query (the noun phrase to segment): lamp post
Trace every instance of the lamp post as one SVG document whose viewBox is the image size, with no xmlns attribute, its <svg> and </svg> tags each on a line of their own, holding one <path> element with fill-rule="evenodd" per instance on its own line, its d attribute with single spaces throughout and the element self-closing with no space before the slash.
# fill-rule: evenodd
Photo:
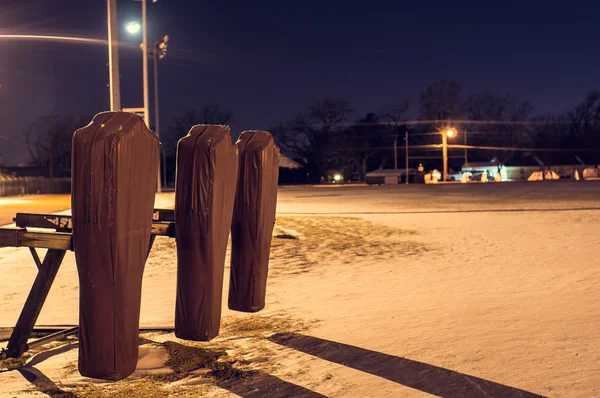
<svg viewBox="0 0 600 398">
<path fill-rule="evenodd" d="M 465 148 L 464 150 L 465 166 L 468 166 L 468 157 L 467 140 L 467 131 L 464 131 L 464 142 Z"/>
<path fill-rule="evenodd" d="M 149 94 L 148 61 L 148 44 L 147 13 L 147 0 L 141 0 L 142 4 L 142 38 L 143 60 L 143 93 L 144 115 L 145 122 L 147 127 L 151 126 L 150 125 L 149 104 Z M 160 185 L 159 187 L 159 193 L 160 191 Z"/>
<path fill-rule="evenodd" d="M 119 63 L 118 56 L 118 34 L 117 15 L 116 0 L 107 0 L 108 42 L 109 70 L 109 84 L 110 106 L 111 111 L 117 111 L 121 110 L 120 91 Z"/>
<path fill-rule="evenodd" d="M 142 40 L 143 58 L 143 62 L 144 100 L 144 116 L 146 124 L 149 128 L 150 123 L 149 106 L 149 98 L 148 57 L 149 53 L 148 48 L 148 36 L 147 13 L 147 0 L 135 0 L 137 1 L 141 1 L 142 5 Z M 159 0 L 152 0 L 153 4 Z"/>
<path fill-rule="evenodd" d="M 144 119 L 146 125 L 149 129 L 150 123 L 149 98 L 149 82 L 148 59 L 149 54 L 147 20 L 147 0 L 135 0 L 137 1 L 141 1 L 142 5 L 142 24 L 141 28 L 142 32 L 142 42 L 141 47 L 143 55 L 143 97 Z M 134 22 L 127 25 L 127 29 L 129 33 L 137 33 L 139 30 L 139 24 Z M 160 175 L 160 153 L 159 156 L 159 170 L 157 176 L 157 191 L 158 193 L 162 192 L 162 187 Z M 155 4 L 158 0 L 152 0 Z"/>
<path fill-rule="evenodd" d="M 155 102 L 154 106 L 155 118 L 155 132 L 160 141 L 159 109 L 158 72 L 158 61 L 166 56 L 168 40 L 169 40 L 168 35 L 165 35 L 161 40 L 155 43 L 152 51 L 154 66 L 154 98 Z M 161 166 L 160 155 L 159 153 L 158 183 L 158 192 L 162 192 L 161 175 Z M 162 168 L 166 167 L 163 160 Z M 166 173 L 164 183 L 166 184 Z"/>
<path fill-rule="evenodd" d="M 409 176 L 408 172 L 409 166 L 409 156 L 408 137 L 408 129 L 406 129 L 405 132 L 405 167 L 406 173 L 405 171 L 406 177 L 405 184 L 409 184 Z"/>
<path fill-rule="evenodd" d="M 443 160 L 443 181 L 448 181 L 448 138 L 452 138 L 452 137 L 456 136 L 457 132 L 454 128 L 447 128 L 442 134 L 442 138 Z"/>
</svg>

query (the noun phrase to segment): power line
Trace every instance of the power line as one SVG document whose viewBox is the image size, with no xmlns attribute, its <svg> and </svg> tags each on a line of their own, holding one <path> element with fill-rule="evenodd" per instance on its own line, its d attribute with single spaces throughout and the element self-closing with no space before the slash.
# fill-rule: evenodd
<svg viewBox="0 0 600 398">
<path fill-rule="evenodd" d="M 511 151 L 538 152 L 600 152 L 600 149 L 586 148 L 575 149 L 545 148 L 530 148 L 508 147 L 477 146 L 463 145 L 453 144 L 448 146 L 449 149 L 468 149 L 491 150 Z"/>
<path fill-rule="evenodd" d="M 482 150 L 505 151 L 537 152 L 600 152 L 600 149 L 586 148 L 573 149 L 569 148 L 568 149 L 552 148 L 536 148 L 504 147 L 482 146 L 448 144 L 448 149 L 473 149 Z M 425 145 L 417 145 L 409 146 L 409 150 L 440 150 L 444 146 L 441 144 L 427 144 Z M 342 151 L 365 150 L 393 150 L 393 146 L 382 146 L 380 147 L 365 147 L 343 148 L 336 149 Z"/>
<path fill-rule="evenodd" d="M 328 123 L 318 124 L 320 123 L 306 123 L 302 125 L 305 127 L 317 127 L 321 126 L 334 127 L 371 126 L 391 126 L 400 127 L 408 125 L 442 125 L 445 127 L 451 126 L 456 127 L 462 125 L 540 125 L 555 124 L 566 125 L 574 122 L 571 120 L 563 120 L 565 121 L 555 120 L 550 121 L 544 120 L 475 120 L 463 119 L 453 120 L 449 119 L 447 120 L 413 120 L 391 121 L 361 122 L 341 122 L 328 124 Z"/>
</svg>

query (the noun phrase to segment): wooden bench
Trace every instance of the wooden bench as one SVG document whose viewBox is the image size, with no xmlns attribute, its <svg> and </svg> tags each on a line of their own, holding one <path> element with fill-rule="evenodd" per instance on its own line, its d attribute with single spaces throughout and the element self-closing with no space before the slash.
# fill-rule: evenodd
<svg viewBox="0 0 600 398">
<path fill-rule="evenodd" d="M 38 269 L 38 273 L 16 324 L 9 339 L 7 347 L 0 352 L 0 360 L 8 358 L 18 358 L 30 349 L 65 337 L 78 332 L 78 326 L 59 328 L 53 333 L 28 344 L 29 339 L 34 331 L 35 324 L 65 255 L 67 251 L 73 251 L 72 226 L 72 216 L 44 214 L 17 213 L 14 219 L 16 227 L 0 228 L 0 247 L 28 247 Z M 148 255 L 153 245 L 156 236 L 164 236 L 175 239 L 174 210 L 154 209 L 152 229 Z M 42 262 L 37 252 L 37 248 L 48 249 Z M 149 327 L 142 330 L 166 330 L 161 327 Z M 35 231 L 27 229 L 45 229 L 48 231 Z"/>
</svg>

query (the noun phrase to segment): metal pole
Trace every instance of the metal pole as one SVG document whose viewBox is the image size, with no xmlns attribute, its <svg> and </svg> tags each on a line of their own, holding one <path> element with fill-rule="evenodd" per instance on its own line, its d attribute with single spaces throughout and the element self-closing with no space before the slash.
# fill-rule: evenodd
<svg viewBox="0 0 600 398">
<path fill-rule="evenodd" d="M 469 165 L 468 164 L 468 150 L 465 146 L 464 158 L 465 156 L 465 166 Z M 465 129 L 464 136 L 464 143 L 466 147 L 467 145 L 467 132 Z"/>
<path fill-rule="evenodd" d="M 156 44 L 153 51 L 154 71 L 154 98 L 155 102 L 154 106 L 155 118 L 155 132 L 160 142 L 159 125 L 159 107 L 158 84 L 158 44 Z M 160 193 L 162 192 L 161 174 L 161 155 L 159 150 L 159 160 L 157 178 L 157 192 Z"/>
<path fill-rule="evenodd" d="M 442 142 L 443 148 L 443 181 L 447 181 L 448 173 L 448 164 L 447 141 L 447 137 L 446 132 L 442 133 L 443 143 Z"/>
<path fill-rule="evenodd" d="M 143 78 L 144 112 L 144 120 L 148 128 L 150 126 L 149 103 L 149 92 L 148 69 L 148 42 L 147 38 L 148 34 L 147 23 L 147 0 L 142 0 L 142 17 L 143 41 L 142 45 L 143 57 Z"/>
<path fill-rule="evenodd" d="M 109 77 L 110 107 L 111 111 L 117 111 L 121 110 L 120 91 L 119 61 L 118 56 L 118 36 L 117 13 L 116 0 L 107 0 L 108 28 L 108 46 L 109 68 Z"/>
<path fill-rule="evenodd" d="M 406 184 L 409 184 L 409 176 L 408 171 L 409 165 L 408 146 L 408 130 L 406 130 L 405 133 L 405 148 L 406 168 Z"/>
<path fill-rule="evenodd" d="M 398 140 L 394 139 L 394 169 L 397 169 L 397 141 Z"/>
<path fill-rule="evenodd" d="M 166 159 L 166 148 L 164 148 L 162 152 L 163 160 L 163 164 L 162 162 L 163 168 L 162 166 L 163 178 L 164 186 L 167 186 L 168 184 L 167 180 L 166 165 L 167 164 Z"/>
</svg>

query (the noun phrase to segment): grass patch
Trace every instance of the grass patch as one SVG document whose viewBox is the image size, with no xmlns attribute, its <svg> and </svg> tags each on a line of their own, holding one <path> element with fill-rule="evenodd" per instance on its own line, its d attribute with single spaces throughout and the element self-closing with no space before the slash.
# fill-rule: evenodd
<svg viewBox="0 0 600 398">
<path fill-rule="evenodd" d="M 372 223 L 361 218 L 345 217 L 300 217 L 286 216 L 277 218 L 270 258 L 271 262 L 270 273 L 275 276 L 283 274 L 294 274 L 308 272 L 315 264 L 351 263 L 376 260 L 383 260 L 405 256 L 417 255 L 430 251 L 431 247 L 409 238 L 416 236 L 416 231 L 398 229 Z"/>
</svg>

